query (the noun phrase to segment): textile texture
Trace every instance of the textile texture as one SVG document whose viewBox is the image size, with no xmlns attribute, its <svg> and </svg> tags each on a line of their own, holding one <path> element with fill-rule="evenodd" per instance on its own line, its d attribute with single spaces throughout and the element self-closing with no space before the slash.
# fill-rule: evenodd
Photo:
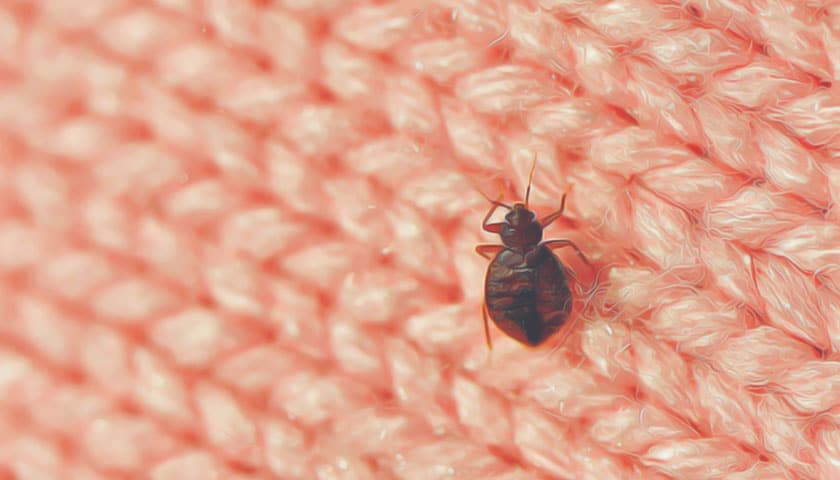
<svg viewBox="0 0 840 480">
<path fill-rule="evenodd" d="M 147 0 L 5 0 L 0 3 L 0 480 L 493 479 L 659 480 L 839 479 L 840 469 L 840 88 L 840 3 L 836 0 Z M 570 275 L 574 311 L 562 330 L 538 348 L 523 347 L 490 323 L 493 350 L 486 347 L 481 309 L 487 260 L 476 254 L 475 245 L 500 241 L 480 227 L 491 200 L 522 201 L 534 165 L 529 206 L 541 217 L 552 213 L 567 193 L 565 215 L 545 229 L 545 239 L 571 239 L 590 262 L 588 266 L 569 247 L 554 250 Z"/>
</svg>

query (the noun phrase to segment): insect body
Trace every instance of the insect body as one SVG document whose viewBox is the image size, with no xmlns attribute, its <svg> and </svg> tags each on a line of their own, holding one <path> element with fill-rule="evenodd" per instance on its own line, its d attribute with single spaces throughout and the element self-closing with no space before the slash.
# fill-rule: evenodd
<svg viewBox="0 0 840 480">
<path fill-rule="evenodd" d="M 485 281 L 485 302 L 483 306 L 484 327 L 488 348 L 492 348 L 487 321 L 488 315 L 501 330 L 514 339 L 529 346 L 538 346 L 559 330 L 568 318 L 572 308 L 572 296 L 568 283 L 566 269 L 552 252 L 552 248 L 571 247 L 584 262 L 589 263 L 578 247 L 569 240 L 550 240 L 542 243 L 543 229 L 562 215 L 565 205 L 565 193 L 557 211 L 540 220 L 527 206 L 533 172 L 532 168 L 524 203 L 516 203 L 511 206 L 496 200 L 482 222 L 484 231 L 500 234 L 503 245 L 480 245 L 475 248 L 478 254 L 492 260 L 488 268 Z M 488 223 L 490 218 L 499 206 L 509 210 L 503 222 Z"/>
</svg>

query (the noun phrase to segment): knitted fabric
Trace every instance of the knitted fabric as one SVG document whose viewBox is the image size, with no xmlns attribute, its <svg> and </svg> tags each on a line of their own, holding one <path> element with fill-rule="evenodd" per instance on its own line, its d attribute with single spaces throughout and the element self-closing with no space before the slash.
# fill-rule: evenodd
<svg viewBox="0 0 840 480">
<path fill-rule="evenodd" d="M 840 89 L 840 4 L 835 0 L 430 0 L 405 1 L 283 0 L 5 0 L 0 3 L 0 478 L 61 480 L 352 479 L 840 479 L 840 223 Z M 499 242 L 479 227 L 492 197 L 521 201 L 535 154 L 537 159 L 530 205 L 541 216 L 553 212 L 568 191 L 566 216 L 546 229 L 545 237 L 573 239 L 592 263 L 588 268 L 569 248 L 556 251 L 574 277 L 574 318 L 540 349 L 526 349 L 489 325 L 495 349 L 485 347 L 481 307 L 486 260 L 474 253 L 475 244 Z"/>
</svg>

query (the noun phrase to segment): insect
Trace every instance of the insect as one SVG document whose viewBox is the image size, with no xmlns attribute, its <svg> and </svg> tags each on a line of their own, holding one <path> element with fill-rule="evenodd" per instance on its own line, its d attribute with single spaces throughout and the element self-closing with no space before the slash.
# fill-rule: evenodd
<svg viewBox="0 0 840 480">
<path fill-rule="evenodd" d="M 569 272 L 553 253 L 552 248 L 572 247 L 585 264 L 590 265 L 583 253 L 572 241 L 564 239 L 542 241 L 544 229 L 563 214 L 567 193 L 563 196 L 558 210 L 538 220 L 534 212 L 529 209 L 529 199 L 536 161 L 536 157 L 530 172 L 524 203 L 504 204 L 501 196 L 496 200 L 488 199 L 492 204 L 481 225 L 484 231 L 499 234 L 503 245 L 484 244 L 476 246 L 476 252 L 490 261 L 485 278 L 484 301 L 482 307 L 485 334 L 488 349 L 493 349 L 488 326 L 488 315 L 500 330 L 520 343 L 533 347 L 543 343 L 564 325 L 572 309 L 572 296 L 567 279 Z M 491 217 L 498 207 L 509 209 L 503 222 L 489 223 Z"/>
</svg>

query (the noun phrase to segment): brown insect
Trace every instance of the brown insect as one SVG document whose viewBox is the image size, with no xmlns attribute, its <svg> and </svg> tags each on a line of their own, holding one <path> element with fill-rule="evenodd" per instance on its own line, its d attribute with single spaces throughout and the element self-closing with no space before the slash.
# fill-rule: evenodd
<svg viewBox="0 0 840 480">
<path fill-rule="evenodd" d="M 482 308 L 485 333 L 488 348 L 493 349 L 488 326 L 488 315 L 499 329 L 519 342 L 532 347 L 543 343 L 564 325 L 572 309 L 572 296 L 567 279 L 567 269 L 552 252 L 553 248 L 571 247 L 588 266 L 588 261 L 579 248 L 570 240 L 562 239 L 542 242 L 543 230 L 564 213 L 566 194 L 562 197 L 559 209 L 538 221 L 535 214 L 528 206 L 536 160 L 531 169 L 524 203 L 515 203 L 511 206 L 501 202 L 501 196 L 495 201 L 487 197 L 492 204 L 482 223 L 483 230 L 500 235 L 503 245 L 484 244 L 476 246 L 476 252 L 486 258 L 491 260 L 485 278 L 484 302 Z M 492 215 L 500 206 L 509 210 L 503 222 L 488 223 Z"/>
</svg>

